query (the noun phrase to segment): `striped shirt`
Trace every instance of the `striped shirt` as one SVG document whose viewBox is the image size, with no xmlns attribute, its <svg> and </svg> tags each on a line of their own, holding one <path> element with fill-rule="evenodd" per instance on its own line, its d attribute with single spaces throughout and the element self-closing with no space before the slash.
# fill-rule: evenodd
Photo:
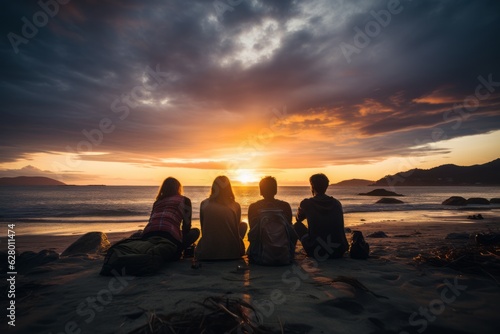
<svg viewBox="0 0 500 334">
<path fill-rule="evenodd" d="M 191 227 L 191 220 L 192 208 L 190 199 L 181 195 L 176 195 L 156 201 L 153 205 L 153 207 L 149 221 L 143 232 L 143 235 L 153 232 L 168 232 L 173 238 L 182 243 L 182 238 L 183 232 L 187 233 Z M 182 231 L 181 228 L 181 221 L 182 223 Z"/>
</svg>

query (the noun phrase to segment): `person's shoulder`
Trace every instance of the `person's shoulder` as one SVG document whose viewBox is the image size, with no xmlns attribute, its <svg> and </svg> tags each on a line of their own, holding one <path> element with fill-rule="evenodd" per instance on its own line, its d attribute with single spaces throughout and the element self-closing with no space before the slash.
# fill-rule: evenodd
<svg viewBox="0 0 500 334">
<path fill-rule="evenodd" d="M 253 203 L 249 206 L 249 210 L 251 205 L 252 209 L 253 210 L 259 210 L 271 207 L 276 206 L 277 200 L 274 199 L 270 201 L 265 199 L 261 199 Z"/>
<path fill-rule="evenodd" d="M 307 198 L 303 199 L 300 203 L 300 206 L 302 206 L 306 205 L 312 201 L 314 199 L 312 198 Z"/>
<path fill-rule="evenodd" d="M 265 202 L 265 200 L 263 199 L 261 199 L 257 201 L 250 204 L 249 207 L 251 206 L 254 207 L 258 207 L 264 204 Z"/>
<path fill-rule="evenodd" d="M 329 201 L 335 205 L 339 206 L 341 207 L 342 205 L 340 201 L 334 197 L 329 195 L 327 195 L 323 198 Z"/>
<path fill-rule="evenodd" d="M 249 204 L 248 211 L 249 209 L 249 211 L 257 208 L 257 206 L 258 208 L 260 204 L 258 203 L 262 202 L 260 200 Z"/>
<path fill-rule="evenodd" d="M 288 207 L 286 208 L 290 207 L 291 208 L 290 204 L 287 202 L 282 200 L 276 199 L 275 200 L 276 202 L 274 203 L 276 203 L 282 207 Z"/>
<path fill-rule="evenodd" d="M 336 198 L 332 196 L 328 196 L 330 199 L 331 197 L 331 200 L 339 204 L 341 204 L 341 202 Z"/>
</svg>

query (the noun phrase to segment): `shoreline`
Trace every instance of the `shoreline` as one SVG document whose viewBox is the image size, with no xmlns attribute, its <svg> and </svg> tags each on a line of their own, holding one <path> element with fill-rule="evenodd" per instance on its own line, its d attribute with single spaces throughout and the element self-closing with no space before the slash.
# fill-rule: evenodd
<svg viewBox="0 0 500 334">
<path fill-rule="evenodd" d="M 500 209 L 492 208 L 482 208 L 479 211 L 474 208 L 465 208 L 460 210 L 455 209 L 435 210 L 383 211 L 356 212 L 344 213 L 345 227 L 355 227 L 366 224 L 387 223 L 398 223 L 404 225 L 411 223 L 419 223 L 424 224 L 431 223 L 437 220 L 447 223 L 453 223 L 474 224 L 479 221 L 469 219 L 466 217 L 480 213 L 489 221 L 496 220 L 500 221 Z M 131 233 L 144 228 L 147 224 L 147 219 L 140 221 L 123 222 L 121 221 L 85 221 L 81 222 L 75 221 L 60 221 L 56 222 L 48 221 L 0 221 L 0 227 L 6 230 L 7 224 L 15 224 L 16 233 L 19 237 L 28 236 L 78 236 L 93 231 L 100 231 L 106 233 Z M 192 227 L 200 228 L 200 224 L 199 219 L 193 219 L 192 223 Z M 248 222 L 246 215 L 243 215 L 241 221 Z M 1 240 L 5 236 L 0 236 Z"/>
</svg>

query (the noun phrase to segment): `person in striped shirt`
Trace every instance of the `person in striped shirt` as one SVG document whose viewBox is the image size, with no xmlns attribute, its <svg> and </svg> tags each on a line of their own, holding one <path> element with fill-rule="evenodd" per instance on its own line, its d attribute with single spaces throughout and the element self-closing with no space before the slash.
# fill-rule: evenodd
<svg viewBox="0 0 500 334">
<path fill-rule="evenodd" d="M 168 239 L 177 245 L 177 251 L 176 256 L 178 260 L 185 249 L 193 245 L 200 236 L 200 230 L 196 228 L 191 228 L 191 224 L 192 208 L 190 199 L 182 195 L 182 187 L 179 181 L 172 177 L 167 177 L 164 181 L 160 188 L 152 209 L 149 221 L 142 233 L 142 238 L 146 239 L 153 236 L 160 236 Z"/>
</svg>

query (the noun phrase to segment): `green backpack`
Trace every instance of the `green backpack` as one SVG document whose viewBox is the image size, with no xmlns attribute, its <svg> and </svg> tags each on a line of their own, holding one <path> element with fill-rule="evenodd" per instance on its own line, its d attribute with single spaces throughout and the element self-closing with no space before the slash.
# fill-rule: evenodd
<svg viewBox="0 0 500 334">
<path fill-rule="evenodd" d="M 106 254 L 100 275 L 107 276 L 119 275 L 142 276 L 151 275 L 159 271 L 165 262 L 176 260 L 177 246 L 171 241 L 163 237 L 155 236 L 144 240 L 131 238 L 122 240 L 110 247 Z"/>
</svg>

